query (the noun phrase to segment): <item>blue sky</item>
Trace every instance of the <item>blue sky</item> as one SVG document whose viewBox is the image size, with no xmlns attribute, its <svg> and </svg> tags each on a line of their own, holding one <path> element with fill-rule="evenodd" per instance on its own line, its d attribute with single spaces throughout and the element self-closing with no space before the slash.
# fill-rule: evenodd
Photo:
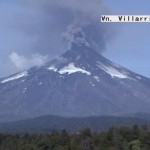
<svg viewBox="0 0 150 150">
<path fill-rule="evenodd" d="M 120 22 L 118 31 L 116 36 L 107 46 L 107 51 L 104 55 L 108 58 L 140 74 L 150 77 L 150 66 L 149 68 L 150 62 L 150 23 L 121 23 Z M 112 14 L 125 15 L 150 15 L 150 1 L 148 0 L 141 1 L 133 0 L 127 0 L 123 1 L 119 0 L 105 0 L 106 5 L 110 8 Z"/>
<path fill-rule="evenodd" d="M 47 9 L 40 0 L 35 0 L 38 6 L 38 12 L 37 9 L 31 1 L 25 0 L 21 1 L 28 1 L 32 6 L 28 7 L 22 3 L 19 3 L 19 0 L 1 0 L 0 3 L 0 66 L 1 70 L 0 73 L 0 77 L 2 77 L 26 68 L 31 66 L 37 62 L 44 63 L 47 59 L 46 53 L 49 53 L 49 57 L 58 55 L 59 51 L 49 51 L 46 49 L 60 49 L 64 46 L 59 35 L 68 24 L 72 21 L 71 17 L 72 13 L 67 13 L 63 10 L 54 15 L 55 14 L 50 14 L 49 10 L 45 10 L 44 14 L 42 8 Z M 149 66 L 150 62 L 149 55 L 150 57 L 150 23 L 125 23 L 113 24 L 112 22 L 112 26 L 116 26 L 115 35 L 110 41 L 106 43 L 106 47 L 107 51 L 103 53 L 103 55 L 115 62 L 127 68 L 145 76 L 150 77 L 150 70 Z M 116 15 L 150 15 L 150 0 L 127 0 L 123 1 L 119 0 L 103 0 L 110 13 Z M 61 0 L 69 3 L 68 5 L 62 4 L 70 9 L 74 9 L 76 11 L 82 12 L 83 8 L 84 13 L 92 11 L 95 6 L 95 10 L 102 9 L 96 5 L 98 0 L 94 0 L 93 3 L 92 9 L 90 8 L 91 4 L 91 0 L 86 0 L 86 5 L 89 6 L 84 8 L 79 6 L 77 2 L 83 1 L 85 0 L 72 0 L 70 4 L 70 0 Z M 33 47 L 33 43 L 39 43 L 38 41 L 43 44 Z M 60 0 L 55 0 L 61 5 L 62 5 Z M 48 4 L 54 2 L 54 0 L 50 0 Z M 14 64 L 10 61 L 10 57 L 12 59 Z M 93 27 L 98 27 L 95 23 Z M 54 30 L 45 30 L 49 28 Z M 39 7 L 41 4 L 43 8 Z M 29 62 L 32 64 L 25 64 Z M 51 12 L 54 13 L 55 9 Z M 60 26 L 56 25 L 60 24 Z M 57 24 L 53 23 L 56 22 Z"/>
</svg>

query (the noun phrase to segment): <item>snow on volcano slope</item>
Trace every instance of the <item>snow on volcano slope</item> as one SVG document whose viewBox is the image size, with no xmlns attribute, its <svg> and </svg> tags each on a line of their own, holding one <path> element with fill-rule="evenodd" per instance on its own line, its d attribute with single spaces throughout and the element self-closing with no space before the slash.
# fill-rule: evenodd
<svg viewBox="0 0 150 150">
<path fill-rule="evenodd" d="M 69 65 L 62 68 L 58 71 L 58 69 L 56 67 L 52 66 L 51 65 L 48 69 L 59 73 L 62 74 L 67 74 L 65 73 L 71 74 L 79 72 L 82 73 L 89 75 L 91 75 L 91 73 L 81 68 L 77 67 L 76 67 L 74 63 L 69 63 L 71 64 L 67 64 Z"/>
<path fill-rule="evenodd" d="M 101 68 L 103 70 L 110 75 L 111 75 L 112 79 L 113 78 L 115 77 L 124 79 L 125 78 L 129 78 L 127 75 L 127 74 L 121 72 L 115 68 L 111 66 L 107 66 L 100 63 L 99 62 L 97 66 Z"/>
<path fill-rule="evenodd" d="M 28 76 L 28 72 L 26 71 L 19 73 L 13 76 L 9 76 L 11 77 L 5 79 L 0 82 L 3 83 L 4 83 L 15 80 Z"/>
</svg>

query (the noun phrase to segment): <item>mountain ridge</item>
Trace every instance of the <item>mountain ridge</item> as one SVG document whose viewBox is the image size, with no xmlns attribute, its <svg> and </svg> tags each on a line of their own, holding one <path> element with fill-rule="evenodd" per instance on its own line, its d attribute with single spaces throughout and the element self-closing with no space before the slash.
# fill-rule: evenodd
<svg viewBox="0 0 150 150">
<path fill-rule="evenodd" d="M 63 117 L 57 116 L 47 115 L 45 116 L 41 116 L 29 119 L 12 122 L 10 122 L 0 123 L 0 133 L 10 134 L 11 133 L 15 134 L 15 133 L 19 134 L 28 133 L 47 133 L 51 132 L 55 130 L 59 131 L 64 129 L 70 132 L 76 132 L 80 130 L 80 129 L 89 128 L 93 131 L 102 131 L 106 130 L 111 127 L 129 126 L 138 125 L 149 125 L 150 123 L 150 121 L 146 119 L 135 117 L 120 117 L 108 116 L 82 117 L 84 118 L 78 117 Z"/>
</svg>

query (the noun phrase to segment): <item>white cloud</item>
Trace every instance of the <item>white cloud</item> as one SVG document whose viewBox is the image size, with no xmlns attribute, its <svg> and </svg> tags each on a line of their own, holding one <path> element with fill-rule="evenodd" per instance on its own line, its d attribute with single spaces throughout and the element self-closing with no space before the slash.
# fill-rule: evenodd
<svg viewBox="0 0 150 150">
<path fill-rule="evenodd" d="M 22 70 L 27 69 L 34 66 L 41 66 L 45 64 L 47 62 L 48 58 L 47 56 L 43 56 L 37 53 L 28 58 L 22 55 L 17 54 L 19 53 L 14 52 L 10 54 L 9 58 L 10 60 L 13 64 L 18 70 Z"/>
</svg>

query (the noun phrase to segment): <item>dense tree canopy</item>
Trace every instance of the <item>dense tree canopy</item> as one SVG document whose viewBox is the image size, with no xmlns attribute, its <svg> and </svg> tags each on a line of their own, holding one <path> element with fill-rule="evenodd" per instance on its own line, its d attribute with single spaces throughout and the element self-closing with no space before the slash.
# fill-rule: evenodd
<svg viewBox="0 0 150 150">
<path fill-rule="evenodd" d="M 8 135 L 0 134 L 0 150 L 150 150 L 150 131 L 149 127 L 145 126 L 139 127 L 136 125 L 132 127 L 111 128 L 106 131 L 100 132 L 91 132 L 91 130 L 87 128 L 88 129 L 83 129 L 78 132 L 74 133 L 70 133 L 65 130 L 60 131 L 62 132 L 54 131 L 49 134 L 43 133 L 45 134 L 35 134 L 13 135 Z"/>
</svg>

